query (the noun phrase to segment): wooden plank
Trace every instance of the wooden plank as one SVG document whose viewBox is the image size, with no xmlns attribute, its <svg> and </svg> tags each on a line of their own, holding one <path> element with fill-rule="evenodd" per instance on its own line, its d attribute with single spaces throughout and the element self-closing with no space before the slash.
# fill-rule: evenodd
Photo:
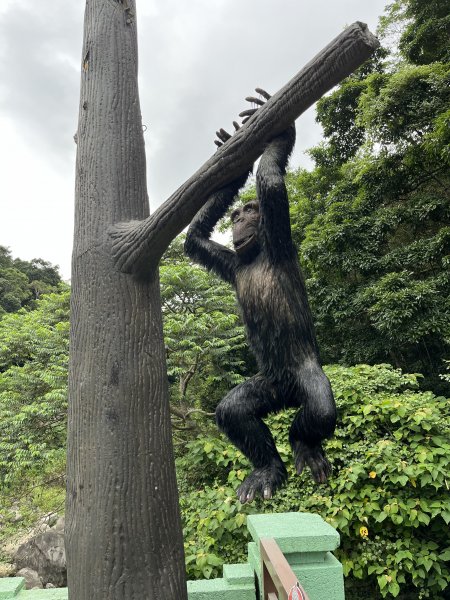
<svg viewBox="0 0 450 600">
<path fill-rule="evenodd" d="M 305 600 L 310 600 L 302 587 L 298 582 L 298 580 L 287 560 L 274 539 L 270 538 L 264 538 L 260 540 L 260 549 L 261 559 L 263 563 L 263 587 L 264 600 L 272 600 L 271 596 L 273 596 L 275 591 L 278 595 L 279 600 L 287 600 L 291 590 L 298 584 L 303 595 Z"/>
</svg>

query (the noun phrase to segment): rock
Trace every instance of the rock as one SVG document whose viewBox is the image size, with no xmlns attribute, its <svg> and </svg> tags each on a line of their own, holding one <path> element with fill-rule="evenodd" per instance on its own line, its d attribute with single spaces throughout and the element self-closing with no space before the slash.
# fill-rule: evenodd
<svg viewBox="0 0 450 600">
<path fill-rule="evenodd" d="M 27 567 L 37 571 L 44 585 L 51 583 L 58 587 L 65 587 L 67 583 L 65 547 L 64 542 L 64 536 L 59 532 L 54 530 L 50 530 L 38 535 L 20 546 L 16 553 L 14 560 L 19 569 Z"/>
<path fill-rule="evenodd" d="M 56 531 L 63 533 L 64 532 L 65 524 L 65 518 L 66 517 L 62 516 L 58 518 L 55 524 L 52 528 L 55 532 Z"/>
<path fill-rule="evenodd" d="M 0 578 L 8 577 L 12 576 L 15 572 L 15 568 L 13 564 L 7 563 L 0 563 Z"/>
<path fill-rule="evenodd" d="M 3 554 L 12 559 L 17 552 L 19 547 L 27 542 L 37 535 L 46 531 L 50 529 L 48 525 L 40 520 L 37 525 L 32 528 L 22 533 L 3 545 L 1 549 Z"/>
<path fill-rule="evenodd" d="M 55 585 L 51 583 L 47 583 L 45 586 L 46 590 L 47 589 L 57 588 L 56 587 Z"/>
<path fill-rule="evenodd" d="M 41 589 L 44 587 L 41 579 L 36 571 L 32 569 L 26 567 L 21 569 L 16 573 L 16 577 L 23 577 L 25 580 L 25 589 Z"/>
<path fill-rule="evenodd" d="M 44 531 L 51 527 L 53 527 L 56 523 L 58 518 L 58 514 L 55 512 L 45 513 L 36 523 L 36 528 L 40 528 L 41 531 Z"/>
</svg>

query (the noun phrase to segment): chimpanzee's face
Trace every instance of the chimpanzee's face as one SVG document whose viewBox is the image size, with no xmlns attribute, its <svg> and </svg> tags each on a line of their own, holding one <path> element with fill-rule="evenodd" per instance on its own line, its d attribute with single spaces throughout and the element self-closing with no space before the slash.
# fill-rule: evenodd
<svg viewBox="0 0 450 600">
<path fill-rule="evenodd" d="M 258 234 L 260 218 L 259 207 L 258 201 L 254 200 L 234 210 L 231 214 L 231 220 L 233 227 L 233 243 L 235 250 L 238 254 L 244 254 L 255 247 L 258 241 Z"/>
</svg>

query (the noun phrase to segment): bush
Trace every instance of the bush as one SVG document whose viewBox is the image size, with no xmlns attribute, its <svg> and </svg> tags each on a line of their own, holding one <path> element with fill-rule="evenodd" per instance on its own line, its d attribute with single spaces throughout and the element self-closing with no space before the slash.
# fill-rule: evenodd
<svg viewBox="0 0 450 600">
<path fill-rule="evenodd" d="M 326 369 L 334 390 L 339 413 L 338 426 L 334 438 L 327 443 L 327 451 L 335 473 L 327 485 L 314 485 L 309 473 L 295 476 L 287 437 L 293 411 L 273 415 L 268 421 L 290 475 L 288 485 L 270 502 L 257 501 L 251 506 L 240 507 L 233 491 L 249 470 L 249 465 L 240 453 L 219 437 L 198 438 L 188 446 L 186 455 L 177 462 L 183 483 L 192 491 L 182 494 L 181 505 L 184 524 L 189 578 L 219 576 L 221 563 L 243 560 L 247 539 L 245 516 L 251 512 L 305 511 L 318 513 L 338 530 L 341 536 L 341 546 L 337 553 L 351 588 L 362 585 L 374 591 L 372 597 L 441 598 L 450 581 L 450 546 L 448 532 L 450 517 L 446 476 L 450 451 L 450 410 L 448 400 L 428 392 L 417 392 L 417 376 L 403 374 L 388 365 L 350 367 L 331 366 Z"/>
</svg>

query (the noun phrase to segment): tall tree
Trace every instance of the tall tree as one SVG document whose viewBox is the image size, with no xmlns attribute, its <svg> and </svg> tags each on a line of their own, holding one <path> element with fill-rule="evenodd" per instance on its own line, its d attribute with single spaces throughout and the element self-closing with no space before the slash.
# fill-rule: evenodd
<svg viewBox="0 0 450 600">
<path fill-rule="evenodd" d="M 420 56 L 423 64 L 426 55 L 431 64 L 413 65 L 403 59 L 387 65 L 375 59 L 347 79 L 330 95 L 318 102 L 317 118 L 324 128 L 325 142 L 311 151 L 317 166 L 311 173 L 300 172 L 291 178 L 295 230 L 308 275 L 308 285 L 324 359 L 328 362 L 389 362 L 408 371 L 425 374 L 424 385 L 441 392 L 450 336 L 448 251 L 450 229 L 449 130 L 450 64 L 436 62 L 447 48 L 438 37 Z M 441 30 L 444 20 L 442 3 L 432 2 L 435 12 L 428 10 L 429 4 L 418 0 L 402 0 L 393 4 L 401 13 L 391 13 L 389 23 L 398 18 L 403 29 L 399 44 L 405 58 L 410 59 L 405 40 L 415 47 L 424 42 L 423 31 Z M 378 51 L 381 60 L 386 52 Z"/>
<path fill-rule="evenodd" d="M 51 291 L 56 291 L 58 285 L 61 281 L 58 268 L 41 259 L 33 259 L 30 261 L 24 261 L 20 259 L 13 259 L 8 248 L 0 245 L 0 318 L 5 313 L 15 312 L 23 306 L 34 307 L 34 300 L 38 299 L 43 293 L 47 293 Z"/>
<path fill-rule="evenodd" d="M 433 62 L 450 62 L 450 47 L 448 43 L 450 35 L 450 10 L 448 0 L 396 0 L 387 6 L 386 14 L 380 20 L 380 31 L 381 35 L 395 31 L 400 31 L 399 46 L 400 53 L 405 59 L 414 64 L 429 64 Z"/>
<path fill-rule="evenodd" d="M 69 377 L 68 488 L 66 514 L 66 527 L 69 597 L 73 600 L 161 600 L 186 599 L 182 537 L 173 458 L 157 264 L 168 244 L 187 224 L 212 192 L 239 176 L 255 161 L 268 141 L 369 56 L 378 42 L 358 23 L 341 34 L 279 92 L 189 180 L 150 217 L 146 191 L 144 147 L 137 84 L 137 53 L 134 0 L 87 0 L 82 65 L 80 111 L 77 141 L 75 238 L 72 269 L 71 346 Z"/>
</svg>

